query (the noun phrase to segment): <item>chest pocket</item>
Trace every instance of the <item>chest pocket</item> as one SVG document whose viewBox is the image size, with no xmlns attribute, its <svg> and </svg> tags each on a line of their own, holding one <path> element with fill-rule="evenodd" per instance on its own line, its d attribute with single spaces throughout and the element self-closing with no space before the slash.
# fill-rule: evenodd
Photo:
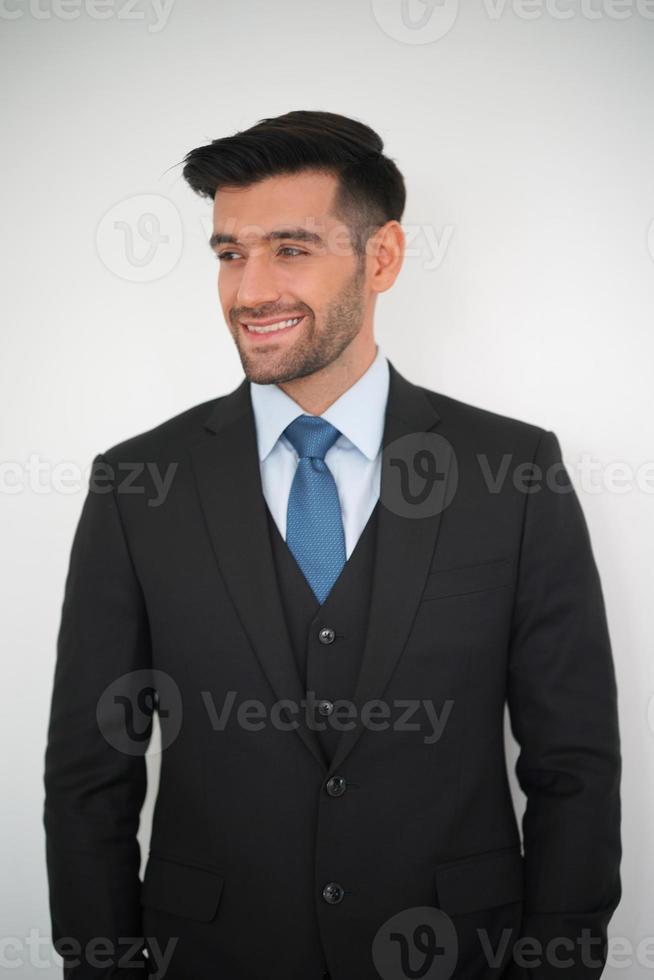
<svg viewBox="0 0 654 980">
<path fill-rule="evenodd" d="M 451 596 L 464 595 L 496 589 L 510 587 L 513 580 L 512 561 L 508 558 L 500 557 L 479 563 L 456 566 L 433 571 L 428 576 L 422 597 L 423 601 Z"/>
</svg>

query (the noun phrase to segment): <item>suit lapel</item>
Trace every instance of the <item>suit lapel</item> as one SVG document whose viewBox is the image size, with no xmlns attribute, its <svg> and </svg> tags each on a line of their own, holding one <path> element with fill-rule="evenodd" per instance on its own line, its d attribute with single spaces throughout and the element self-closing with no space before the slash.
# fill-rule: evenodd
<svg viewBox="0 0 654 980">
<path fill-rule="evenodd" d="M 356 707 L 355 726 L 343 732 L 330 766 L 330 771 L 338 770 L 362 733 L 361 710 L 366 702 L 381 698 L 406 643 L 432 560 L 441 516 L 440 512 L 419 518 L 405 516 L 408 512 L 404 506 L 395 506 L 398 496 L 398 471 L 389 461 L 398 456 L 410 464 L 421 440 L 428 444 L 424 436 L 439 423 L 440 416 L 421 389 L 409 382 L 390 364 L 390 383 L 382 445 L 383 453 L 376 555 L 367 635 L 354 697 Z M 447 452 L 439 452 L 437 464 L 443 478 L 443 493 L 446 486 L 451 460 Z M 444 440 L 441 447 L 446 450 L 448 445 Z"/>
<path fill-rule="evenodd" d="M 215 556 L 244 629 L 277 698 L 299 704 L 306 697 L 296 665 L 282 607 L 271 548 L 261 482 L 255 428 L 248 383 L 245 379 L 237 389 L 216 403 L 205 423 L 206 437 L 190 448 L 198 489 Z M 382 444 L 383 456 L 376 550 L 368 628 L 354 699 L 357 708 L 354 727 L 342 733 L 329 770 L 338 769 L 364 730 L 360 720 L 364 703 L 381 697 L 404 648 L 417 609 L 434 552 L 441 514 L 416 518 L 406 516 L 406 508 L 396 507 L 398 474 L 388 460 L 395 455 L 406 455 L 406 444 L 414 451 L 418 441 L 438 424 L 440 417 L 421 388 L 408 382 L 389 362 L 390 382 Z M 324 770 L 324 756 L 316 733 L 308 726 L 303 712 L 299 712 L 295 730 Z M 446 484 L 451 459 L 446 454 L 437 460 Z"/>
<path fill-rule="evenodd" d="M 260 664 L 278 700 L 289 699 L 298 706 L 306 695 L 302 688 L 281 604 L 271 548 L 261 482 L 255 428 L 249 392 L 249 384 L 245 379 L 238 388 L 215 405 L 205 424 L 208 434 L 190 450 L 203 510 L 215 555 L 229 593 Z M 321 766 L 325 768 L 324 758 L 317 735 L 306 723 L 304 712 L 300 711 L 294 718 L 297 722 L 295 730 Z"/>
</svg>

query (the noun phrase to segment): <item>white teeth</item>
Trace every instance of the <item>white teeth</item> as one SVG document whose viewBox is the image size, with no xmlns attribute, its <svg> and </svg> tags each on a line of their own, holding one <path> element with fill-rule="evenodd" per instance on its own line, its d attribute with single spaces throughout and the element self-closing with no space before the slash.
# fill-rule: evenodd
<svg viewBox="0 0 654 980">
<path fill-rule="evenodd" d="M 295 318 L 264 326 L 259 326 L 250 324 L 246 324 L 248 331 L 258 333 L 267 333 L 272 332 L 294 325 L 300 321 L 302 317 Z"/>
</svg>

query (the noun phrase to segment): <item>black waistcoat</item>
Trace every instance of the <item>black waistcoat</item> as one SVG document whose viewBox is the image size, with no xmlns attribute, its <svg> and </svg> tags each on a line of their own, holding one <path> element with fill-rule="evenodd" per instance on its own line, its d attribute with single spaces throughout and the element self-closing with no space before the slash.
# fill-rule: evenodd
<svg viewBox="0 0 654 980">
<path fill-rule="evenodd" d="M 271 543 L 281 601 L 300 678 L 308 698 L 316 701 L 316 707 L 309 715 L 315 721 L 326 762 L 331 762 L 343 726 L 337 727 L 336 722 L 347 723 L 347 715 L 343 709 L 337 714 L 339 699 L 353 699 L 367 628 L 373 569 L 375 558 L 378 504 L 377 502 L 351 554 L 326 600 L 320 605 L 282 536 L 268 508 L 267 512 Z"/>
</svg>

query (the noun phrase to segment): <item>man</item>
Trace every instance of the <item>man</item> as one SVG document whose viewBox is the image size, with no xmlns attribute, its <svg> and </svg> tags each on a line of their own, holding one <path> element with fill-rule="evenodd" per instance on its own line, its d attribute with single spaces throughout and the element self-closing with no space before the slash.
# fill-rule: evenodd
<svg viewBox="0 0 654 980">
<path fill-rule="evenodd" d="M 403 260 L 404 180 L 376 134 L 362 123 L 332 113 L 296 111 L 189 152 L 183 173 L 193 190 L 214 200 L 211 244 L 219 262 L 219 299 L 246 375 L 240 386 L 97 455 L 73 546 L 63 605 L 45 769 L 45 820 L 53 933 L 71 978 L 143 976 L 146 960 L 153 975 L 186 980 L 361 980 L 404 977 L 598 978 L 605 962 L 606 927 L 620 898 L 620 756 L 614 671 L 601 588 L 584 518 L 553 432 L 413 385 L 386 360 L 373 337 L 375 298 L 394 284 Z M 162 731 L 161 774 L 144 883 L 136 834 L 146 787 L 144 754 L 156 710 Z M 516 773 L 528 803 L 519 834 L 506 773 L 502 720 L 506 702 L 520 750 Z"/>
</svg>

